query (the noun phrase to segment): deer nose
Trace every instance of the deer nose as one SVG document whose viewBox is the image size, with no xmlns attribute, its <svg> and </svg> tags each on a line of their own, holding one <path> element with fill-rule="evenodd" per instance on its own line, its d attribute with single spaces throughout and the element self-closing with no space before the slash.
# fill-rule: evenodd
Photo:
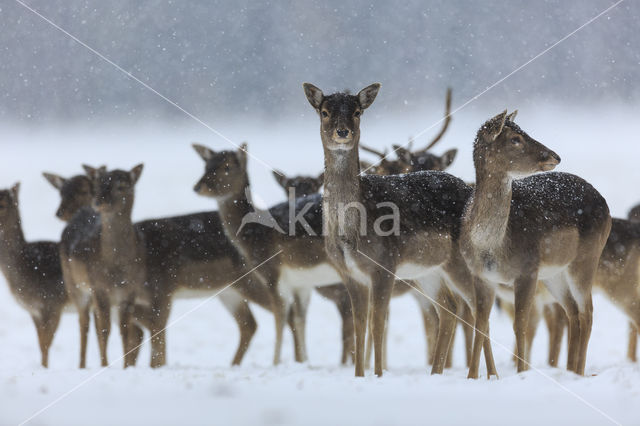
<svg viewBox="0 0 640 426">
<path fill-rule="evenodd" d="M 542 156 L 542 161 L 551 162 L 558 164 L 560 163 L 561 159 L 559 155 L 552 151 L 543 151 Z"/>
<path fill-rule="evenodd" d="M 193 189 L 194 189 L 195 192 L 198 193 L 200 192 L 201 184 L 201 182 L 199 182 L 195 184 Z"/>
<path fill-rule="evenodd" d="M 342 138 L 346 138 L 348 135 L 349 134 L 349 130 L 345 129 L 338 129 L 336 132 L 338 136 Z"/>
<path fill-rule="evenodd" d="M 63 218 L 64 214 L 63 210 L 61 208 L 56 211 L 56 216 L 61 219 Z"/>
</svg>

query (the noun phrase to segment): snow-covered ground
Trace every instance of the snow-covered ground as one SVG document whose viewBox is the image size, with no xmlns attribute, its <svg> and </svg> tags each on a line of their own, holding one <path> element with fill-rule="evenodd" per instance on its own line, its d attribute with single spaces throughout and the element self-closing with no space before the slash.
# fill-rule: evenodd
<svg viewBox="0 0 640 426">
<path fill-rule="evenodd" d="M 271 366 L 274 333 L 272 316 L 255 306 L 259 327 L 242 366 L 229 368 L 238 337 L 235 323 L 217 301 L 179 300 L 174 305 L 168 337 L 168 367 L 150 370 L 148 344 L 143 348 L 138 367 L 124 371 L 119 360 L 121 346 L 115 328 L 110 340 L 109 353 L 114 365 L 106 370 L 99 369 L 96 337 L 90 334 L 88 370 L 78 370 L 78 327 L 75 313 L 64 314 L 50 353 L 50 369 L 40 368 L 35 330 L 27 313 L 15 303 L 0 277 L 0 424 L 68 424 L 254 424 L 277 425 L 310 424 L 533 424 L 640 424 L 640 366 L 626 362 L 627 323 L 622 314 L 600 295 L 595 298 L 595 318 L 585 378 L 546 366 L 547 334 L 541 327 L 533 347 L 533 370 L 518 376 L 510 360 L 514 334 L 507 316 L 494 310 L 491 326 L 500 380 L 467 381 L 459 332 L 455 348 L 454 368 L 439 377 L 428 376 L 421 318 L 414 299 L 405 296 L 392 301 L 389 340 L 389 370 L 383 378 L 354 379 L 352 367 L 339 367 L 340 342 L 339 317 L 332 305 L 314 293 L 308 319 L 309 364 L 294 364 L 291 337 L 287 334 L 283 365 Z M 36 130 L 4 128 L 0 141 L 0 189 L 21 180 L 21 208 L 26 239 L 57 239 L 64 225 L 54 217 L 59 195 L 39 174 L 46 170 L 68 176 L 80 172 L 80 163 L 128 168 L 144 160 L 146 166 L 138 186 L 134 220 L 216 208 L 212 201 L 198 197 L 191 189 L 202 171 L 202 162 L 188 145 L 195 140 L 216 149 L 228 149 L 230 145 L 196 124 L 164 125 L 59 127 Z M 521 109 L 518 121 L 532 136 L 557 151 L 563 160 L 559 170 L 578 173 L 594 184 L 609 201 L 613 215 L 624 216 L 629 207 L 640 201 L 637 133 L 640 123 L 629 107 L 610 107 L 588 112 L 550 106 L 543 109 Z M 268 123 L 209 123 L 236 142 L 248 140 L 251 154 L 286 173 L 319 173 L 323 164 L 317 118 L 308 110 L 302 115 L 276 125 Z M 374 107 L 363 118 L 362 140 L 378 148 L 402 141 L 438 120 L 442 110 L 438 106 L 405 118 L 377 116 Z M 458 146 L 459 154 L 450 172 L 472 181 L 471 144 L 481 122 L 504 108 L 501 104 L 491 109 L 473 107 L 456 114 L 449 133 L 435 152 Z M 285 198 L 268 168 L 250 158 L 254 196 L 267 206 Z"/>
</svg>

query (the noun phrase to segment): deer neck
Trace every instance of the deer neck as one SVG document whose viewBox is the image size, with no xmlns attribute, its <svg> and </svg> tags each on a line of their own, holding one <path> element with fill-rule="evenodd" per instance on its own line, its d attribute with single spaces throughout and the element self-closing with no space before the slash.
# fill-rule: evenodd
<svg viewBox="0 0 640 426">
<path fill-rule="evenodd" d="M 357 208 L 344 208 L 350 204 L 362 202 L 362 197 L 360 185 L 360 167 L 357 142 L 352 150 L 330 150 L 325 147 L 325 175 L 323 199 L 323 217 L 325 233 L 330 237 L 336 237 L 355 246 L 358 237 L 357 232 L 360 222 L 360 216 Z M 341 214 L 345 215 L 343 219 L 338 218 Z M 341 224 L 345 224 L 343 228 L 339 228 Z"/>
<path fill-rule="evenodd" d="M 254 211 L 254 209 L 251 198 L 248 176 L 244 175 L 242 185 L 237 186 L 241 189 L 223 198 L 218 198 L 218 203 L 220 216 L 227 235 L 231 240 L 235 239 L 237 232 L 242 228 L 242 219 L 248 214 Z"/>
<path fill-rule="evenodd" d="M 6 276 L 10 270 L 15 269 L 17 265 L 22 259 L 21 253 L 26 243 L 21 225 L 21 221 L 19 217 L 17 217 L 7 223 L 0 223 L 0 259 L 2 269 Z"/>
<path fill-rule="evenodd" d="M 101 224 L 100 251 L 102 260 L 111 263 L 119 263 L 118 258 L 128 262 L 137 257 L 137 241 L 134 228 L 131 219 L 131 211 L 126 212 L 112 213 L 101 213 Z"/>
<path fill-rule="evenodd" d="M 507 172 L 490 173 L 483 170 L 477 170 L 476 177 L 476 187 L 469 215 L 469 219 L 471 242 L 478 248 L 491 251 L 496 250 L 503 246 L 506 240 L 512 197 L 512 179 Z"/>
</svg>

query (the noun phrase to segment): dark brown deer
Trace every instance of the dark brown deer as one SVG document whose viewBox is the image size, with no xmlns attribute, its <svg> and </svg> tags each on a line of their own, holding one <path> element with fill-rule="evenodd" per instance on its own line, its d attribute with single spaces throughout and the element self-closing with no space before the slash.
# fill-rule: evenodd
<svg viewBox="0 0 640 426">
<path fill-rule="evenodd" d="M 317 287 L 316 291 L 324 297 L 334 302 L 341 317 L 342 327 L 342 348 L 341 363 L 346 364 L 349 360 L 353 361 L 354 337 L 353 316 L 348 292 L 343 283 L 327 286 Z M 290 177 L 281 172 L 274 172 L 274 177 L 287 196 L 296 196 L 305 197 L 311 194 L 318 193 L 323 183 L 324 173 L 317 177 L 305 176 L 296 176 Z M 437 310 L 433 303 L 417 292 L 412 292 L 421 309 L 427 342 L 427 361 L 429 365 L 433 365 L 435 357 L 435 351 L 439 320 Z M 463 328 L 467 345 L 467 364 L 470 360 L 470 354 L 473 335 L 473 329 L 463 322 Z M 412 290 L 410 286 L 398 280 L 394 286 L 393 297 L 401 296 Z M 463 301 L 458 301 L 458 314 L 471 324 L 473 324 L 473 318 Z M 366 361 L 367 369 L 370 364 L 371 342 L 371 335 L 367 342 Z M 452 363 L 452 353 L 450 349 L 448 356 L 446 366 L 450 367 Z M 414 286 L 419 285 L 412 282 Z"/>
<path fill-rule="evenodd" d="M 338 93 L 327 96 L 315 86 L 305 82 L 303 86 L 308 100 L 319 115 L 321 123 L 320 133 L 325 155 L 325 191 L 323 197 L 323 214 L 326 250 L 330 261 L 337 269 L 351 296 L 356 338 L 356 376 L 364 376 L 364 347 L 370 299 L 373 305 L 373 329 L 375 360 L 375 374 L 379 376 L 383 374 L 383 340 L 390 296 L 395 279 L 419 280 L 426 293 L 443 307 L 440 318 L 436 358 L 432 372 L 439 373 L 443 370 L 455 323 L 455 291 L 470 305 L 474 305 L 471 277 L 458 251 L 458 238 L 463 210 L 471 191 L 461 180 L 442 172 L 422 172 L 391 176 L 361 175 L 358 151 L 361 113 L 374 101 L 380 86 L 375 83 L 356 94 Z M 391 203 L 397 208 L 400 221 L 398 232 L 382 233 L 374 212 L 382 202 Z M 487 357 L 492 364 L 492 357 L 489 350 Z"/>
<path fill-rule="evenodd" d="M 240 333 L 240 341 L 231 365 L 239 365 L 257 328 L 257 324 L 245 299 L 259 304 L 266 309 L 270 309 L 270 296 L 264 287 L 248 277 L 240 279 L 245 273 L 245 265 L 239 254 L 225 236 L 217 211 L 192 214 L 158 219 L 151 219 L 136 223 L 134 227 L 143 235 L 146 249 L 147 281 L 157 289 L 152 300 L 145 301 L 145 306 L 156 304 L 159 315 L 168 316 L 171 299 L 194 296 L 205 297 L 223 289 L 225 285 L 237 281 L 233 286 L 220 293 L 218 297 L 237 322 Z M 91 183 L 87 175 L 79 175 L 68 179 L 49 173 L 47 179 L 60 191 L 61 199 L 58 213 L 65 212 L 64 217 L 72 217 L 80 210 L 90 208 L 91 198 L 85 196 L 85 189 L 91 187 Z M 137 318 L 145 314 L 136 312 Z M 160 355 L 161 359 L 166 359 L 166 355 Z M 156 366 L 162 365 L 157 359 Z"/>
<path fill-rule="evenodd" d="M 551 173 L 516 179 L 542 171 L 552 170 L 560 161 L 559 156 L 521 130 L 513 121 L 515 113 L 508 115 L 506 111 L 485 122 L 478 132 L 474 145 L 474 163 L 476 171 L 476 190 L 465 215 L 462 233 L 462 251 L 468 266 L 475 275 L 476 288 L 492 289 L 501 284 L 513 286 L 515 298 L 515 329 L 519 372 L 526 370 L 526 336 L 529 316 L 536 292 L 537 283 L 540 279 L 567 313 L 569 321 L 569 358 L 568 369 L 582 375 L 585 367 L 586 355 L 592 324 L 592 307 L 591 290 L 598 262 L 611 227 L 611 219 L 606 201 L 592 186 L 579 177 L 563 173 Z M 489 332 L 489 315 L 493 302 L 494 290 L 489 290 L 487 295 L 477 290 L 476 334 L 470 376 L 477 376 L 481 346 Z"/>
<path fill-rule="evenodd" d="M 64 286 L 59 262 L 58 243 L 43 241 L 29 243 L 25 241 L 20 219 L 18 195 L 19 189 L 19 184 L 15 184 L 10 190 L 0 190 L 0 266 L 12 294 L 18 302 L 30 315 L 36 328 L 41 354 L 41 363 L 43 367 L 48 367 L 48 356 L 50 347 L 59 323 L 60 317 L 68 300 Z"/>
</svg>

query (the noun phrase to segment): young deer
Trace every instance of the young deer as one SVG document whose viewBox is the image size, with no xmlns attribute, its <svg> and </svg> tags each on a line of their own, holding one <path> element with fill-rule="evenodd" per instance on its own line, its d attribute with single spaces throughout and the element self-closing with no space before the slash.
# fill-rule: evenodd
<svg viewBox="0 0 640 426">
<path fill-rule="evenodd" d="M 218 212 L 204 212 L 180 216 L 147 220 L 134 224 L 135 229 L 143 235 L 146 251 L 147 282 L 155 289 L 152 300 L 143 301 L 146 307 L 155 305 L 155 316 L 166 318 L 169 314 L 171 300 L 175 297 L 207 296 L 246 274 L 243 260 L 225 236 Z M 245 298 L 266 308 L 270 309 L 270 296 L 264 287 L 246 276 L 218 296 L 225 307 L 234 317 L 240 331 L 240 341 L 231 365 L 239 365 L 257 328 L 256 322 Z M 86 196 L 86 190 L 91 191 L 91 182 L 86 175 L 79 175 L 68 179 L 49 173 L 45 176 L 60 191 L 61 199 L 58 216 L 72 217 L 80 210 L 90 208 L 92 196 Z M 164 354 L 164 336 L 159 332 L 158 339 L 160 354 L 153 360 L 154 366 L 161 366 L 167 358 Z M 142 317 L 148 309 L 136 306 L 136 317 Z"/>
<path fill-rule="evenodd" d="M 194 148 L 206 163 L 204 174 L 193 189 L 201 195 L 216 198 L 226 234 L 250 264 L 254 266 L 279 253 L 278 257 L 260 267 L 255 273 L 270 290 L 276 325 L 276 343 L 274 357 L 274 365 L 280 362 L 283 326 L 288 314 L 293 316 L 289 319 L 294 325 L 293 330 L 297 361 L 301 362 L 307 359 L 305 343 L 305 319 L 311 291 L 314 287 L 330 285 L 340 281 L 340 277 L 326 259 L 322 234 L 322 215 L 321 198 L 317 193 L 296 200 L 292 211 L 288 202 L 276 205 L 267 212 L 259 212 L 254 209 L 249 193 L 249 179 L 247 173 L 246 143 L 237 151 L 215 152 L 201 145 L 194 145 Z M 246 221 L 248 217 L 258 219 L 254 221 Z"/>
<path fill-rule="evenodd" d="M 141 174 L 143 166 L 141 163 L 129 171 L 118 170 L 108 171 L 86 168 L 94 188 L 94 206 L 99 215 L 99 231 L 89 246 L 91 253 L 91 259 L 87 264 L 88 279 L 91 291 L 97 327 L 100 331 L 98 338 L 103 364 L 106 360 L 106 352 L 108 333 L 111 325 L 110 316 L 111 307 L 116 307 L 118 311 L 120 332 L 124 350 L 124 368 L 135 365 L 137 347 L 136 342 L 140 341 L 139 328 L 134 327 L 134 308 L 137 297 L 144 299 L 149 289 L 145 287 L 146 278 L 144 241 L 142 235 L 134 229 L 131 216 L 134 199 L 134 187 Z"/>
<path fill-rule="evenodd" d="M 597 264 L 611 227 L 611 219 L 606 201 L 592 186 L 579 177 L 563 173 L 551 173 L 531 176 L 520 180 L 515 178 L 553 169 L 560 161 L 558 155 L 529 136 L 514 123 L 515 113 L 508 115 L 506 111 L 485 122 L 478 132 L 474 145 L 474 161 L 476 172 L 476 189 L 465 215 L 461 238 L 464 258 L 481 288 L 490 289 L 502 284 L 513 286 L 515 298 L 515 329 L 519 372 L 525 370 L 527 323 L 536 292 L 537 281 L 541 280 L 567 313 L 569 320 L 569 358 L 568 369 L 583 376 L 592 322 L 592 307 L 591 290 Z M 489 290 L 488 294 L 478 291 L 478 310 L 476 314 L 476 331 L 470 375 L 477 375 L 481 345 L 489 333 L 488 319 L 493 302 L 494 290 Z"/>
<path fill-rule="evenodd" d="M 10 190 L 0 190 L 0 267 L 13 295 L 20 305 L 29 312 L 36 328 L 41 354 L 41 363 L 43 367 L 47 367 L 49 349 L 57 329 L 62 311 L 68 300 L 64 286 L 59 261 L 58 244 L 53 242 L 37 242 L 27 243 L 23 235 L 19 211 L 18 198 L 19 184 L 15 184 Z"/>
<path fill-rule="evenodd" d="M 461 180 L 442 172 L 422 172 L 391 176 L 361 175 L 358 148 L 360 136 L 360 115 L 374 100 L 381 85 L 372 84 L 355 95 L 339 93 L 326 96 L 315 86 L 305 82 L 303 86 L 308 100 L 319 115 L 321 123 L 320 133 L 325 155 L 325 190 L 323 198 L 323 214 L 326 250 L 330 261 L 338 270 L 351 298 L 354 317 L 356 341 L 356 376 L 364 376 L 364 347 L 370 299 L 373 305 L 373 329 L 375 360 L 375 374 L 379 376 L 383 374 L 383 342 L 390 295 L 396 278 L 418 280 L 430 297 L 437 300 L 441 308 L 435 361 L 432 373 L 442 373 L 455 324 L 455 305 L 454 292 L 460 295 L 467 304 L 474 305 L 471 277 L 458 250 L 458 238 L 463 210 L 471 191 Z M 380 203 L 390 203 L 396 207 L 400 222 L 398 232 L 381 232 L 380 223 L 372 218 Z M 487 344 L 487 358 L 492 365 L 491 347 Z"/>
</svg>

